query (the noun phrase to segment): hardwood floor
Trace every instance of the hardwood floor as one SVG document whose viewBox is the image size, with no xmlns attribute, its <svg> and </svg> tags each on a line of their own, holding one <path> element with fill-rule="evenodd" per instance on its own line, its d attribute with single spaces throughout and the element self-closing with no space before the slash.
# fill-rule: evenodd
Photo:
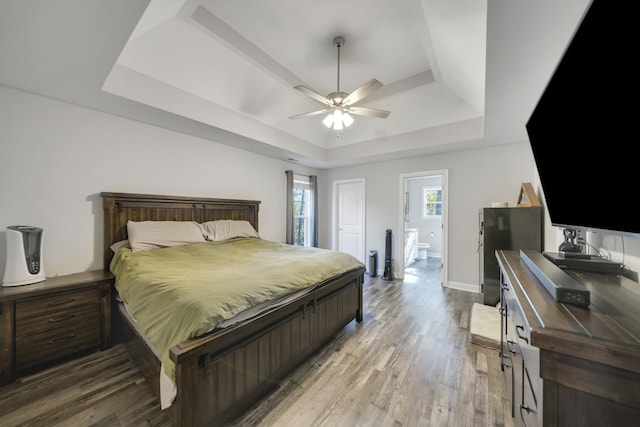
<svg viewBox="0 0 640 427">
<path fill-rule="evenodd" d="M 481 295 L 441 287 L 437 263 L 420 261 L 407 270 L 405 280 L 392 282 L 366 277 L 364 298 L 365 310 L 363 323 L 353 322 L 338 334 L 333 341 L 279 384 L 273 392 L 231 425 L 236 426 L 380 426 L 512 426 L 503 374 L 500 370 L 498 351 L 478 346 L 469 341 L 468 324 L 472 304 L 481 300 Z M 121 344 L 108 350 L 83 357 L 21 379 L 0 389 L 0 426 L 171 426 L 167 415 L 161 411 L 147 384 Z"/>
</svg>

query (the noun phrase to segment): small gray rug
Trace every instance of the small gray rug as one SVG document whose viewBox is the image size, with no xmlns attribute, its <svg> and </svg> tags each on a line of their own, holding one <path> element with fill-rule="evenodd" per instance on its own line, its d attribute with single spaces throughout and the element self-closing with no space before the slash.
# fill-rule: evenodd
<svg viewBox="0 0 640 427">
<path fill-rule="evenodd" d="M 471 342 L 486 347 L 496 349 L 500 349 L 500 332 L 501 324 L 500 313 L 498 307 L 491 306 L 477 303 L 474 303 L 471 312 L 469 329 Z"/>
</svg>

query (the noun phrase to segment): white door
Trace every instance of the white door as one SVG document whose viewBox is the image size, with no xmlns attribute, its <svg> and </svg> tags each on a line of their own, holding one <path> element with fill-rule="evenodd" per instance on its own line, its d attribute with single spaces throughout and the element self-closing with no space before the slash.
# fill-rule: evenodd
<svg viewBox="0 0 640 427">
<path fill-rule="evenodd" d="M 352 255 L 363 263 L 365 263 L 364 245 L 365 201 L 365 186 L 363 178 L 362 180 L 342 181 L 335 182 L 334 187 L 334 192 L 336 199 L 336 226 L 337 224 L 336 247 L 337 250 Z"/>
</svg>

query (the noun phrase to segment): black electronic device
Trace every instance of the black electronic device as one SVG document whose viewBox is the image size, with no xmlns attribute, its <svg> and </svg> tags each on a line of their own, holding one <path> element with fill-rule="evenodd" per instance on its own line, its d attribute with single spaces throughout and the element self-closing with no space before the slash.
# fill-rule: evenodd
<svg viewBox="0 0 640 427">
<path fill-rule="evenodd" d="M 528 250 L 520 250 L 520 257 L 521 259 L 557 302 L 581 306 L 590 306 L 590 292 L 584 286 L 553 263 L 539 252 Z"/>
<path fill-rule="evenodd" d="M 635 113 L 627 104 L 637 86 L 637 74 L 634 56 L 626 53 L 637 51 L 638 46 L 634 14 L 621 13 L 619 3 L 605 0 L 592 0 L 587 8 L 538 102 L 532 112 L 526 126 L 551 224 L 555 226 L 640 238 L 640 222 L 635 209 L 629 207 L 617 208 L 601 199 L 623 203 L 633 198 L 633 183 L 638 181 L 637 160 L 630 152 L 630 138 L 637 133 L 637 121 Z M 599 67 L 595 74 L 586 70 L 593 70 L 594 52 L 608 51 L 610 46 L 615 46 L 617 54 L 611 56 L 612 61 L 607 67 Z M 578 173 L 586 178 L 576 179 Z"/>
<path fill-rule="evenodd" d="M 387 228 L 386 233 L 385 260 L 385 264 L 383 276 L 383 280 L 392 281 L 394 280 L 393 272 L 393 268 L 392 263 L 393 265 L 392 254 L 392 230 Z"/>
<path fill-rule="evenodd" d="M 565 252 L 561 251 L 556 253 L 558 257 L 560 257 L 578 259 L 592 259 L 593 255 L 588 254 L 580 252 Z"/>
<path fill-rule="evenodd" d="M 582 248 L 574 242 L 577 236 L 577 232 L 575 229 L 565 228 L 563 232 L 565 239 L 563 243 L 559 246 L 558 251 L 566 253 L 582 253 Z"/>
<path fill-rule="evenodd" d="M 624 266 L 621 264 L 607 259 L 603 257 L 592 255 L 568 253 L 556 252 L 547 252 L 543 252 L 543 256 L 560 268 L 566 268 L 609 274 L 622 274 L 624 271 Z"/>
</svg>

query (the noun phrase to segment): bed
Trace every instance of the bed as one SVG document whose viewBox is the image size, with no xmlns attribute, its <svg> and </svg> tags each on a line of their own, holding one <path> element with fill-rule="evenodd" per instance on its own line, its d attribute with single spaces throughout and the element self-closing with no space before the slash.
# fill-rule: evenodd
<svg viewBox="0 0 640 427">
<path fill-rule="evenodd" d="M 325 344 L 340 330 L 353 321 L 362 322 L 364 266 L 359 263 L 345 271 L 325 278 L 299 291 L 289 293 L 286 299 L 278 298 L 278 304 L 271 305 L 265 300 L 261 310 L 240 318 L 234 323 L 214 326 L 211 330 L 173 345 L 167 351 L 173 369 L 169 379 L 175 395 L 166 407 L 175 426 L 210 426 L 223 425 L 241 414 L 276 387 L 278 382 Z M 128 240 L 127 225 L 146 221 L 163 222 L 223 223 L 228 220 L 234 223 L 247 222 L 257 233 L 259 201 L 117 193 L 101 193 L 104 209 L 104 263 L 106 270 L 119 263 L 118 259 L 126 250 L 113 250 L 114 244 Z M 114 300 L 114 338 L 123 342 L 162 402 L 166 401 L 165 389 L 167 380 L 162 356 L 123 303 Z M 260 239 L 249 236 L 229 239 L 236 246 L 256 245 Z M 254 273 L 234 276 L 234 283 L 243 284 L 247 277 L 263 275 Z M 207 250 L 214 250 L 209 243 L 196 243 L 185 246 L 184 250 L 202 246 Z M 282 245 L 264 241 L 265 245 Z M 169 248 L 178 252 L 184 248 Z"/>
</svg>

